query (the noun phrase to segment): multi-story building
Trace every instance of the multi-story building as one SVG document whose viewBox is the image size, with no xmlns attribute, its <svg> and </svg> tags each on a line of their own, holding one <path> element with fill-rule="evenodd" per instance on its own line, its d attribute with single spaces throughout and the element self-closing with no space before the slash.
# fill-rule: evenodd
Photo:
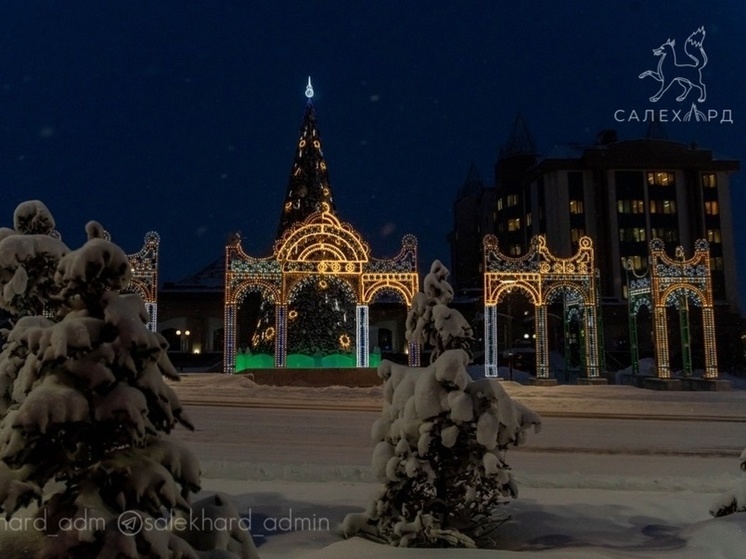
<svg viewBox="0 0 746 559">
<path fill-rule="evenodd" d="M 718 156 L 707 149 L 666 139 L 659 124 L 654 123 L 642 139 L 619 140 L 615 131 L 602 131 L 592 145 L 572 144 L 555 146 L 546 156 L 537 154 L 524 120 L 518 116 L 509 140 L 495 164 L 495 233 L 503 254 L 516 256 L 524 253 L 533 235 L 544 234 L 550 251 L 560 256 L 570 256 L 577 251 L 579 238 L 586 235 L 592 238 L 600 276 L 599 288 L 606 326 L 606 348 L 622 347 L 626 339 L 627 272 L 624 263 L 630 260 L 638 273 L 646 272 L 650 239 L 661 238 L 672 257 L 676 246 L 682 246 L 687 256 L 692 256 L 696 239 L 707 239 L 710 248 L 713 294 L 717 313 L 721 318 L 738 316 L 739 304 L 730 192 L 730 176 L 741 167 L 738 160 Z M 451 239 L 458 238 L 478 214 L 470 217 L 455 213 L 457 218 Z M 474 281 L 471 277 L 462 278 L 457 274 L 474 268 L 458 260 L 464 256 L 456 256 L 459 267 L 454 266 L 455 282 Z"/>
</svg>

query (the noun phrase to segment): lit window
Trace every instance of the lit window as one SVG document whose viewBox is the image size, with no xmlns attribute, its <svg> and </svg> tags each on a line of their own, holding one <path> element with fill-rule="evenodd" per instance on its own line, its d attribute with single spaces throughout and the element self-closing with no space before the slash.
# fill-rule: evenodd
<svg viewBox="0 0 746 559">
<path fill-rule="evenodd" d="M 710 257 L 710 266 L 712 270 L 721 271 L 724 269 L 723 264 L 723 258 L 720 256 Z"/>
<path fill-rule="evenodd" d="M 514 194 L 512 194 L 507 196 L 507 207 L 511 207 L 519 205 L 518 204 L 518 195 Z"/>
<path fill-rule="evenodd" d="M 519 218 L 508 219 L 508 231 L 516 231 L 520 230 L 521 224 L 521 219 Z"/>
<path fill-rule="evenodd" d="M 585 234 L 585 233 L 584 229 L 580 228 L 574 228 L 572 229 L 571 230 L 571 241 L 575 243 L 579 242 L 580 238 L 582 238 Z"/>
<path fill-rule="evenodd" d="M 570 200 L 570 213 L 573 214 L 580 214 L 584 213 L 584 205 L 582 200 Z"/>
<path fill-rule="evenodd" d="M 705 211 L 705 215 L 719 215 L 719 205 L 717 201 L 707 201 L 704 203 Z"/>
<path fill-rule="evenodd" d="M 647 178 L 648 184 L 652 186 L 669 186 L 674 184 L 674 174 L 671 172 L 647 172 Z"/>
<path fill-rule="evenodd" d="M 713 243 L 721 243 L 721 233 L 720 229 L 708 229 L 707 232 L 707 238 L 708 242 Z"/>
<path fill-rule="evenodd" d="M 532 225 L 532 215 L 529 211 L 529 213 L 527 213 L 525 217 L 526 225 L 527 227 Z"/>
<path fill-rule="evenodd" d="M 702 173 L 702 186 L 706 188 L 717 188 L 717 175 L 714 173 Z"/>
<path fill-rule="evenodd" d="M 676 204 L 675 200 L 650 200 L 650 214 L 676 214 Z"/>
<path fill-rule="evenodd" d="M 509 250 L 509 254 L 512 256 L 520 256 L 522 253 L 522 248 L 520 244 L 514 244 L 510 246 Z"/>
<path fill-rule="evenodd" d="M 644 213 L 645 207 L 644 200 L 617 200 L 618 213 L 623 214 L 640 214 Z"/>
</svg>

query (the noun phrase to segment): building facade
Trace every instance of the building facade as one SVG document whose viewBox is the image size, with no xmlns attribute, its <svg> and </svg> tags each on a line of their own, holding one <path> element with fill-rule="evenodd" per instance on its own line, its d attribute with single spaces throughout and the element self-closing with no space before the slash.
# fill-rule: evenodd
<svg viewBox="0 0 746 559">
<path fill-rule="evenodd" d="M 741 167 L 738 160 L 718 156 L 707 149 L 666 139 L 658 125 L 651 126 L 645 137 L 632 140 L 619 140 L 615 131 L 602 131 L 591 145 L 571 144 L 556 146 L 546 155 L 538 155 L 524 120 L 518 116 L 508 142 L 499 154 L 495 167 L 494 233 L 504 254 L 517 256 L 525 253 L 533 236 L 543 234 L 552 253 L 566 257 L 576 254 L 579 240 L 586 234 L 593 240 L 599 274 L 599 291 L 605 325 L 605 348 L 622 350 L 627 342 L 628 261 L 639 275 L 647 272 L 650 242 L 654 237 L 663 240 L 668 254 L 673 255 L 676 247 L 682 246 L 687 257 L 693 256 L 695 240 L 704 239 L 709 243 L 713 296 L 720 325 L 739 316 L 738 288 L 730 190 L 731 175 Z M 460 192 L 454 207 L 454 230 L 451 235 L 455 266 L 456 284 L 474 283 L 474 271 L 481 255 L 462 251 L 455 241 L 485 210 L 467 215 L 458 212 Z M 719 338 L 721 353 L 727 353 L 726 340 Z"/>
</svg>

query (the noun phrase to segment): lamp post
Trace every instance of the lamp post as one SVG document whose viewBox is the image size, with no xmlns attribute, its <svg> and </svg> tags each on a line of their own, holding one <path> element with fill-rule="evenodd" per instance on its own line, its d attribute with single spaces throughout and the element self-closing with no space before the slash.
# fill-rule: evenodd
<svg viewBox="0 0 746 559">
<path fill-rule="evenodd" d="M 189 342 L 190 330 L 176 330 L 176 335 L 179 336 L 180 342 L 180 352 L 187 352 L 189 349 Z"/>
</svg>

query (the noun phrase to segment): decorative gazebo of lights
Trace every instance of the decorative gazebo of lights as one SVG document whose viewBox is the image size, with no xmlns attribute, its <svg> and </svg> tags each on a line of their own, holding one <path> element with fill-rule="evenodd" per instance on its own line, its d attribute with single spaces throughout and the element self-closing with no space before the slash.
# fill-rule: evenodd
<svg viewBox="0 0 746 559">
<path fill-rule="evenodd" d="M 258 292 L 262 298 L 275 305 L 275 324 L 271 332 L 274 343 L 274 367 L 286 367 L 287 345 L 288 307 L 299 288 L 309 282 L 325 282 L 334 280 L 347 286 L 346 290 L 355 303 L 355 354 L 357 367 L 367 367 L 369 363 L 369 306 L 379 294 L 395 295 L 409 308 L 419 288 L 419 277 L 417 271 L 417 240 L 412 234 L 404 236 L 399 254 L 391 259 L 372 259 L 367 244 L 352 226 L 342 222 L 328 210 L 311 214 L 305 221 L 293 225 L 275 244 L 272 257 L 255 258 L 245 254 L 238 234 L 226 246 L 224 327 L 224 372 L 231 373 L 236 370 L 237 338 L 237 311 L 242 300 L 250 291 Z M 417 366 L 419 358 L 418 347 L 409 347 L 409 363 Z M 341 339 L 340 344 L 351 343 L 350 339 Z"/>
<path fill-rule="evenodd" d="M 535 322 L 536 381 L 549 382 L 548 306 L 562 297 L 567 306 L 580 308 L 570 313 L 565 313 L 565 323 L 571 316 L 578 316 L 582 319 L 584 332 L 583 343 L 586 378 L 585 382 L 606 382 L 600 376 L 599 313 L 596 283 L 597 272 L 594 265 L 594 252 L 591 239 L 585 236 L 580 239 L 578 252 L 570 258 L 557 258 L 547 249 L 545 236 L 533 236 L 528 252 L 520 257 L 509 257 L 499 251 L 497 238 L 493 235 L 486 235 L 483 242 L 484 268 L 485 329 L 485 375 L 496 378 L 498 349 L 497 338 L 497 305 L 501 298 L 514 291 L 523 292 L 534 306 Z"/>
<path fill-rule="evenodd" d="M 639 373 L 639 355 L 637 333 L 637 315 L 642 306 L 647 306 L 652 312 L 657 377 L 663 379 L 671 378 L 671 372 L 667 317 L 667 307 L 674 307 L 678 310 L 682 351 L 682 368 L 684 376 L 692 376 L 691 341 L 689 326 L 689 301 L 702 309 L 702 329 L 704 348 L 704 379 L 718 379 L 715 325 L 711 279 L 709 243 L 702 238 L 695 242 L 695 251 L 692 258 L 686 259 L 683 247 L 676 247 L 674 259 L 666 255 L 664 242 L 657 238 L 650 241 L 650 264 L 647 275 L 642 276 L 634 273 L 631 262 L 627 262 L 630 333 L 630 343 L 633 373 Z"/>
<path fill-rule="evenodd" d="M 155 332 L 157 328 L 157 305 L 158 283 L 158 257 L 160 238 L 157 232 L 151 231 L 145 235 L 143 247 L 136 253 L 127 255 L 131 265 L 132 273 L 132 279 L 126 291 L 137 293 L 143 298 L 149 317 L 147 325 L 149 330 Z"/>
</svg>

